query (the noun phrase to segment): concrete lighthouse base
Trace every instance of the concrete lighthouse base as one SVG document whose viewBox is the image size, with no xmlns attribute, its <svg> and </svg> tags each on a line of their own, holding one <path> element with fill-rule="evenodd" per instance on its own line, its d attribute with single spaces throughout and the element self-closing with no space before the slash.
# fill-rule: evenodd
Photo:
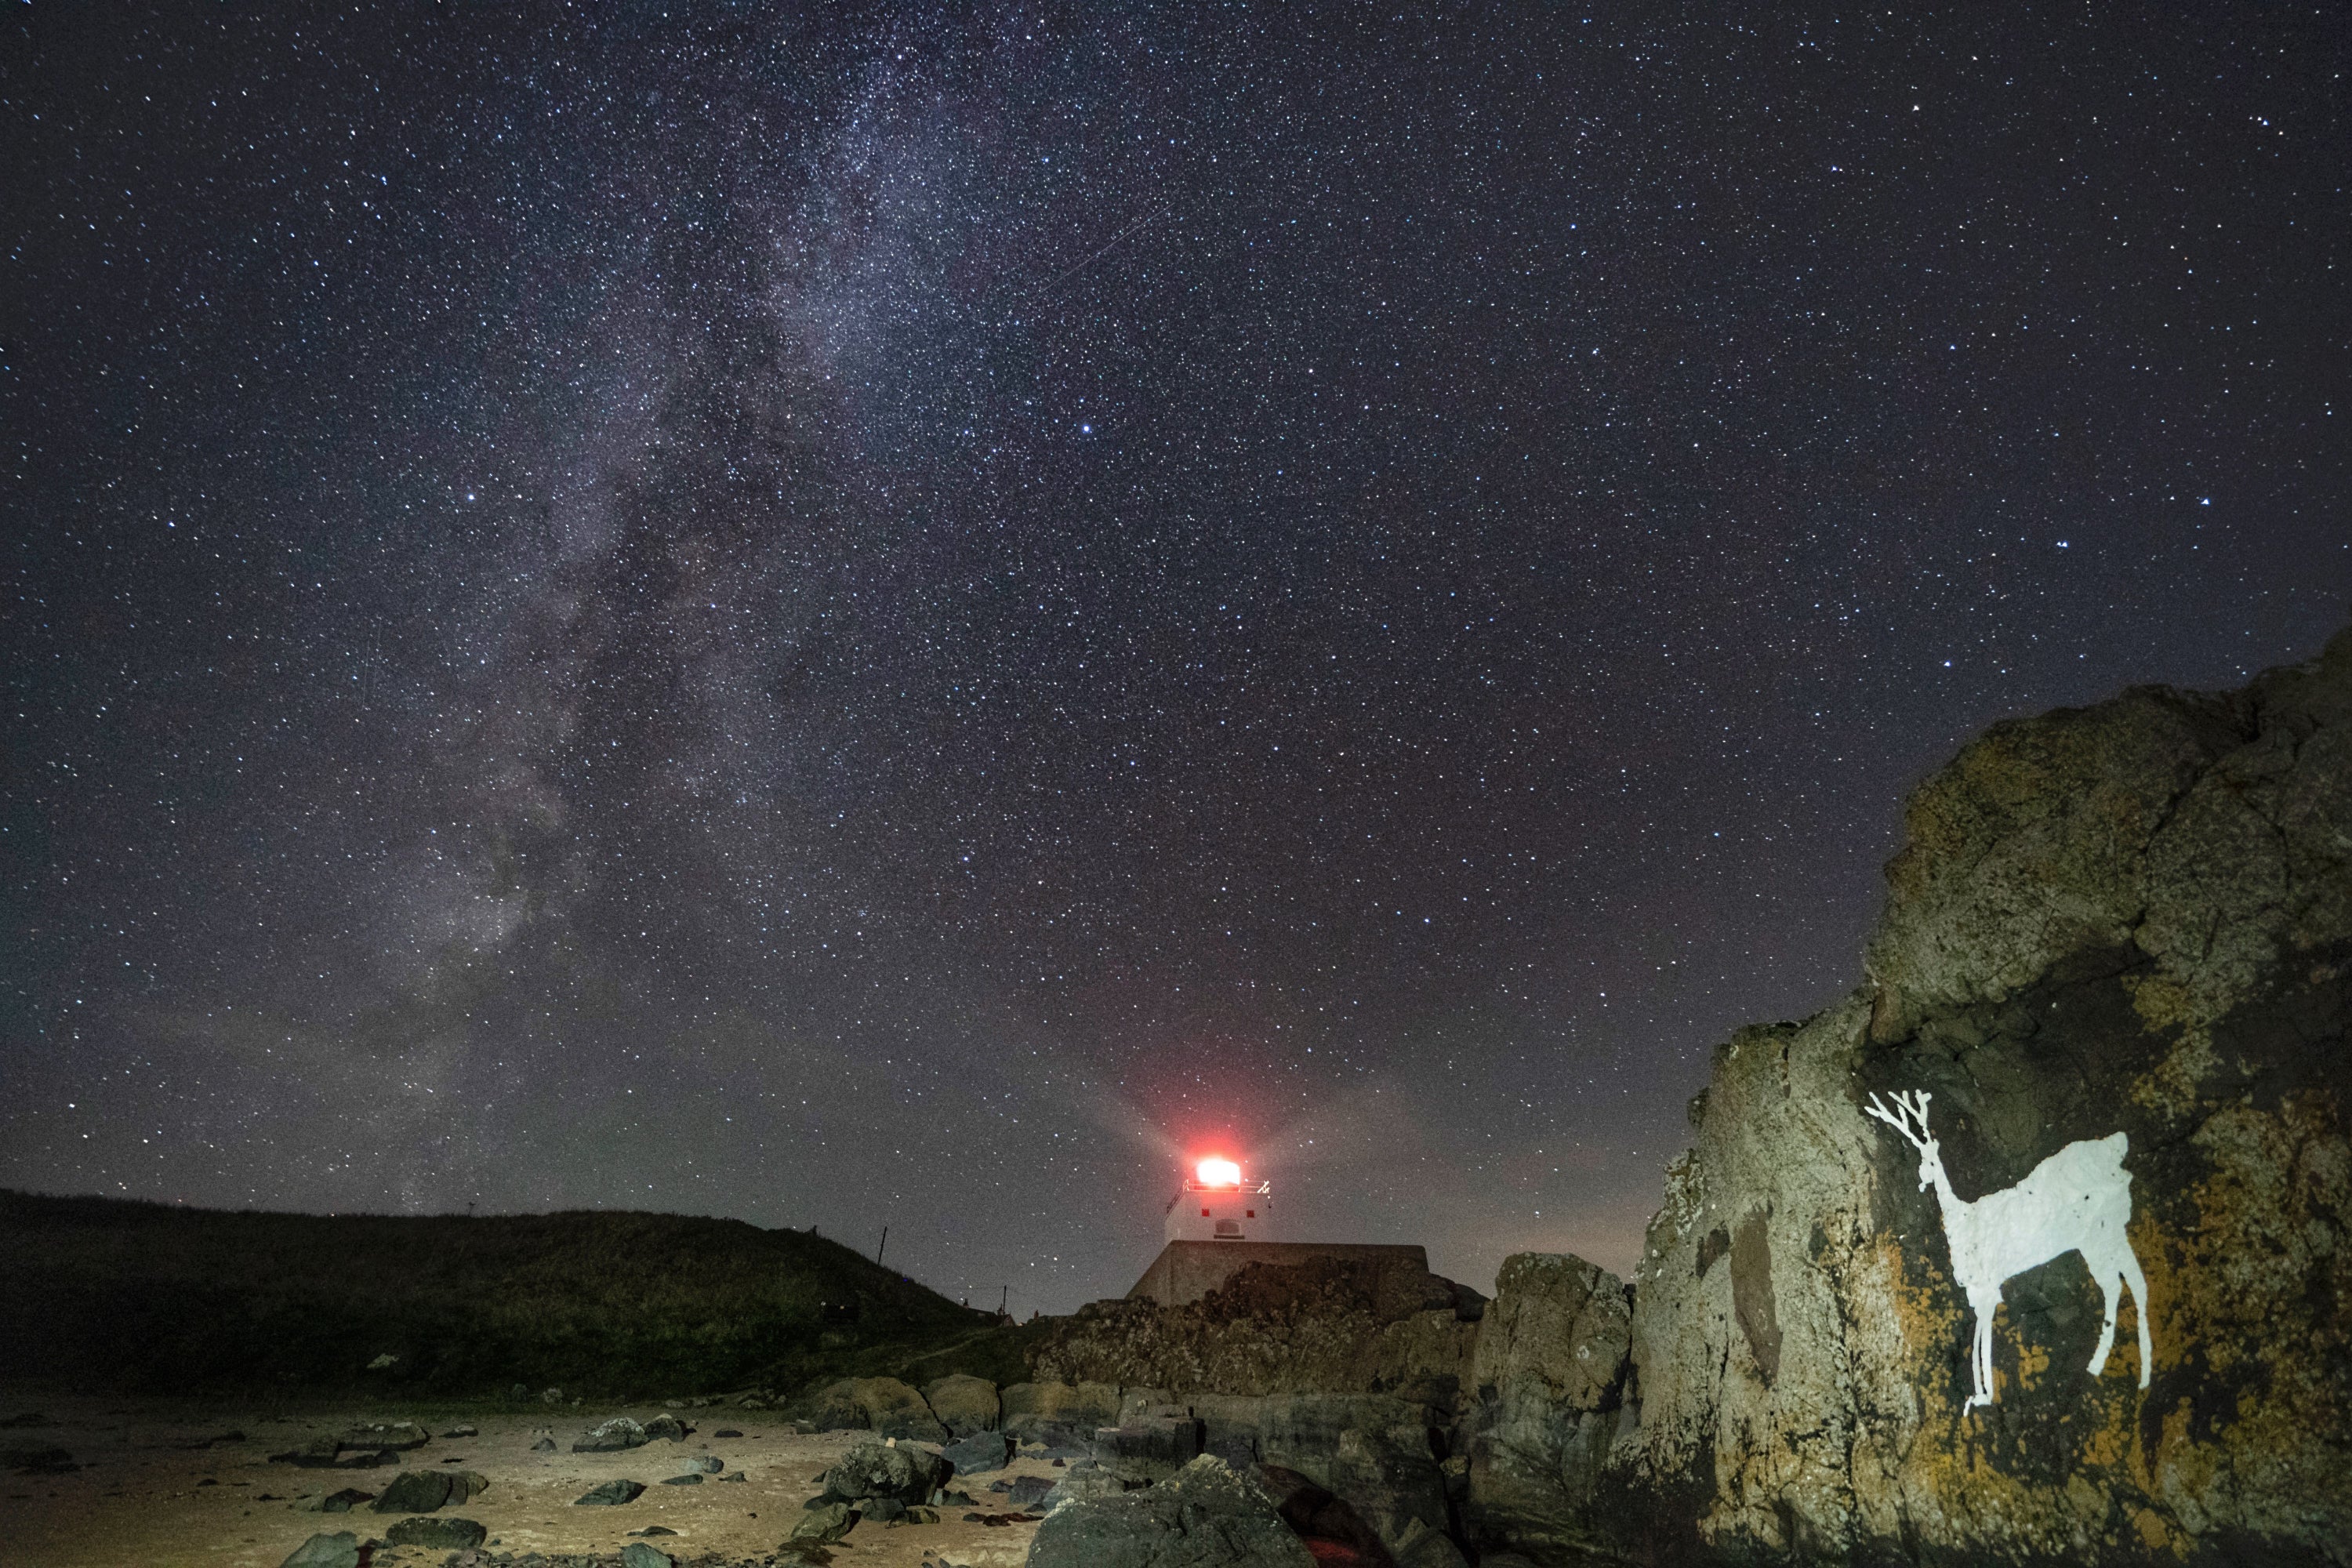
<svg viewBox="0 0 2352 1568">
<path fill-rule="evenodd" d="M 1417 1293 L 1430 1278 L 1425 1248 L 1418 1245 L 1379 1245 L 1324 1243 L 1179 1240 L 1169 1243 L 1126 1296 L 1129 1300 L 1151 1300 L 1165 1307 L 1195 1303 L 1254 1263 L 1285 1268 L 1317 1259 L 1329 1259 L 1349 1264 L 1350 1271 L 1377 1281 L 1375 1295 L 1387 1297 L 1389 1284 Z"/>
</svg>

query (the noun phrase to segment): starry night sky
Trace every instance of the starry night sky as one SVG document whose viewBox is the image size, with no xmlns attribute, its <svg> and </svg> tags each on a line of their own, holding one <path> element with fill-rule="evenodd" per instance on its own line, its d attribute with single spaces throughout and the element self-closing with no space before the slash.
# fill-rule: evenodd
<svg viewBox="0 0 2352 1568">
<path fill-rule="evenodd" d="M 2215 687 L 2313 652 L 2352 608 L 2346 29 L 2325 8 L 2006 6 L 1864 15 L 1816 5 L 1016 7 L 76 5 L 12 6 L 0 54 L 0 386 L 7 747 L 0 787 L 0 1185 L 236 1205 L 423 1213 L 625 1205 L 821 1227 L 955 1295 L 1055 1310 L 1124 1289 L 1150 1257 L 1181 1155 L 1220 1149 L 1271 1178 L 1291 1237 L 1425 1242 L 1436 1267 L 1485 1289 L 1507 1252 L 1561 1247 L 1627 1268 L 1715 1044 L 1741 1022 L 1805 1015 L 1855 984 L 1905 790 L 1985 723 L 2154 679 Z"/>
</svg>

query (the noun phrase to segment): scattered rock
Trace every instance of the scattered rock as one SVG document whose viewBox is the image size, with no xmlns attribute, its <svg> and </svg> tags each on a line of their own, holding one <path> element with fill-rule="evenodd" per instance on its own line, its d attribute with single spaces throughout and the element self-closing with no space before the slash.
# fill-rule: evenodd
<svg viewBox="0 0 2352 1568">
<path fill-rule="evenodd" d="M 793 1542 L 824 1544 L 840 1541 L 849 1534 L 862 1516 L 845 1501 L 831 1501 L 806 1509 L 789 1534 Z"/>
<path fill-rule="evenodd" d="M 640 1541 L 630 1542 L 625 1546 L 620 1555 L 621 1568 L 675 1568 L 676 1560 L 670 1555 Z"/>
<path fill-rule="evenodd" d="M 472 1438 L 479 1436 L 478 1428 L 472 1425 L 457 1425 L 442 1435 L 444 1439 Z"/>
<path fill-rule="evenodd" d="M 531 1446 L 531 1452 L 554 1452 L 558 1450 L 558 1445 L 551 1435 L 541 1435 Z"/>
<path fill-rule="evenodd" d="M 558 1387 L 551 1387 L 544 1390 L 540 1396 L 543 1404 L 551 1405 L 560 1405 L 563 1403 L 564 1397 L 563 1391 Z"/>
<path fill-rule="evenodd" d="M 746 1472 L 740 1469 L 722 1474 L 718 1477 L 719 1481 L 740 1483 L 746 1482 L 748 1479 Z"/>
<path fill-rule="evenodd" d="M 404 1471 L 395 1477 L 372 1506 L 373 1512 L 412 1514 L 431 1513 L 444 1506 L 449 1500 L 453 1477 L 448 1472 L 428 1471 Z"/>
<path fill-rule="evenodd" d="M 269 1462 L 289 1464 L 308 1468 L 325 1468 L 336 1465 L 342 1447 L 335 1436 L 315 1438 L 297 1448 L 269 1456 Z"/>
<path fill-rule="evenodd" d="M 626 1532 L 631 1536 L 640 1537 L 676 1536 L 678 1532 L 666 1526 L 656 1524 Z"/>
<path fill-rule="evenodd" d="M 487 1528 L 478 1521 L 459 1517 L 411 1517 L 395 1521 L 385 1532 L 385 1541 L 392 1545 L 464 1551 L 480 1545 L 487 1537 Z"/>
<path fill-rule="evenodd" d="M 1159 1486 L 1069 1501 L 1047 1516 L 1038 1528 L 1027 1557 L 1027 1568 L 1314 1568 L 1314 1558 L 1277 1511 L 1273 1499 L 1255 1479 L 1238 1474 L 1215 1456 L 1202 1456 Z"/>
<path fill-rule="evenodd" d="M 607 1420 L 593 1429 L 571 1447 L 574 1453 L 623 1451 L 644 1446 L 649 1439 L 648 1429 L 632 1418 L 618 1415 Z"/>
<path fill-rule="evenodd" d="M 924 1502 L 952 1473 L 945 1459 L 925 1449 L 905 1445 L 891 1447 L 869 1441 L 856 1446 L 823 1475 L 825 1495 L 852 1500 L 887 1497 L 908 1504 Z"/>
<path fill-rule="evenodd" d="M 922 1393 L 933 1414 L 952 1437 L 962 1438 L 978 1432 L 994 1430 L 1002 1424 L 1002 1403 L 997 1386 L 988 1380 L 966 1374 L 953 1374 L 927 1384 Z"/>
<path fill-rule="evenodd" d="M 341 1448 L 350 1450 L 387 1451 L 400 1452 L 419 1447 L 431 1440 L 429 1432 L 415 1422 L 353 1426 L 341 1434 L 337 1440 Z"/>
<path fill-rule="evenodd" d="M 665 1413 L 646 1423 L 643 1427 L 645 1440 L 664 1439 L 681 1443 L 692 1429 L 677 1416 Z"/>
<path fill-rule="evenodd" d="M 1005 1489 L 1007 1502 L 1013 1510 L 1033 1511 L 1038 1509 L 1046 1496 L 1055 1489 L 1055 1479 L 1047 1477 L 1024 1476 L 1014 1478 Z"/>
<path fill-rule="evenodd" d="M 622 1506 L 635 1501 L 646 1489 L 644 1484 L 629 1479 L 613 1479 L 598 1485 L 575 1500 L 574 1506 Z"/>
<path fill-rule="evenodd" d="M 977 1430 L 946 1447 L 941 1455 L 957 1474 L 975 1474 L 1003 1469 L 1010 1461 L 1012 1442 L 999 1431 Z"/>
<path fill-rule="evenodd" d="M 461 1504 L 486 1492 L 489 1485 L 487 1478 L 479 1473 L 469 1470 L 461 1470 L 448 1473 L 450 1483 L 449 1504 Z"/>
<path fill-rule="evenodd" d="M 698 1486 L 705 1483 L 705 1476 L 699 1472 L 689 1472 L 666 1479 L 658 1484 L 666 1486 Z"/>
<path fill-rule="evenodd" d="M 713 1438 L 718 1440 L 743 1438 L 744 1434 L 741 1430 L 731 1428 L 721 1428 L 712 1434 Z"/>
<path fill-rule="evenodd" d="M 719 1474 L 726 1468 L 723 1460 L 715 1456 L 702 1455 L 690 1458 L 684 1461 L 683 1471 L 712 1475 Z"/>
<path fill-rule="evenodd" d="M 321 1533 L 312 1535 L 282 1562 L 280 1568 L 359 1568 L 362 1559 L 360 1542 L 352 1531 L 341 1531 L 331 1534 Z"/>
<path fill-rule="evenodd" d="M 878 1523 L 887 1524 L 899 1520 L 909 1511 L 909 1505 L 896 1498 L 884 1496 L 863 1500 L 860 1510 L 864 1518 Z"/>
<path fill-rule="evenodd" d="M 297 1510 L 326 1513 L 349 1512 L 359 1505 L 372 1500 L 374 1494 L 354 1489 L 344 1489 L 332 1493 L 298 1502 L 294 1506 Z"/>
</svg>

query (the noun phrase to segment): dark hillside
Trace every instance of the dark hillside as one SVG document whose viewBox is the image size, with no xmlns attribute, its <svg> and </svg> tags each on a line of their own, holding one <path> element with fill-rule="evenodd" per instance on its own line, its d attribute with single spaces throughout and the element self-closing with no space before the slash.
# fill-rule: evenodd
<svg viewBox="0 0 2352 1568">
<path fill-rule="evenodd" d="M 219 1389 L 360 1389 L 479 1397 L 552 1385 L 592 1395 L 652 1395 L 761 1386 L 791 1391 L 816 1377 L 906 1365 L 999 1371 L 1009 1352 L 990 1314 L 965 1309 L 814 1233 L 761 1229 L 738 1221 L 628 1212 L 579 1212 L 514 1217 L 329 1216 L 194 1210 L 151 1204 L 0 1192 L 0 1378 L 24 1383 L 166 1393 Z"/>
</svg>

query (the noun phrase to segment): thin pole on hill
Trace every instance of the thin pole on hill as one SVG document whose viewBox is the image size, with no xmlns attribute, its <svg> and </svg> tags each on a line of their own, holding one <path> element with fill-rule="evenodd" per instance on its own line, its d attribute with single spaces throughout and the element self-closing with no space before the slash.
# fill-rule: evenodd
<svg viewBox="0 0 2352 1568">
<path fill-rule="evenodd" d="M 881 1262 L 884 1251 L 887 1247 L 887 1243 L 889 1227 L 886 1225 L 883 1228 L 875 1260 L 878 1267 Z"/>
<path fill-rule="evenodd" d="M 1004 1315 L 1009 1300 L 1009 1284 L 1003 1288 L 1000 1304 L 1000 1316 Z"/>
</svg>

